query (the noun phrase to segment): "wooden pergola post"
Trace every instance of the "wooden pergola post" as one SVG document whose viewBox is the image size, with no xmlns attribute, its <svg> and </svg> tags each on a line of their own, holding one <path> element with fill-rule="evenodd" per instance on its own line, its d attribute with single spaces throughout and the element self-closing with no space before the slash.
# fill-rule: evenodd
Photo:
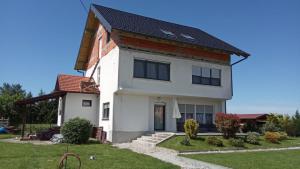
<svg viewBox="0 0 300 169">
<path fill-rule="evenodd" d="M 25 133 L 26 122 L 27 112 L 26 106 L 25 104 L 24 108 L 25 106 L 24 113 L 22 113 L 22 124 L 21 139 L 25 138 L 24 137 Z"/>
</svg>

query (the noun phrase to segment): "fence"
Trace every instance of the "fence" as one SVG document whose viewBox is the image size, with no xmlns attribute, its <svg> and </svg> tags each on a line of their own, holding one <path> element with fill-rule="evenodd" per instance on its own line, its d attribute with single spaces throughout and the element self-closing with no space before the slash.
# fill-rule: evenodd
<svg viewBox="0 0 300 169">
<path fill-rule="evenodd" d="M 2 117 L 0 117 L 0 126 L 6 126 L 4 127 L 8 126 L 9 122 L 9 121 L 8 117 L 7 119 Z"/>
</svg>

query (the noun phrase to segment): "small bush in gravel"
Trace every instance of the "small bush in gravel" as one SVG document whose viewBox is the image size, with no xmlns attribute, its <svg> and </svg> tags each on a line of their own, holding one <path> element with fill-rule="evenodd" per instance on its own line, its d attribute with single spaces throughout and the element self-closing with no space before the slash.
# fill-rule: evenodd
<svg viewBox="0 0 300 169">
<path fill-rule="evenodd" d="M 72 118 L 74 119 L 70 119 L 68 122 L 64 123 L 63 128 L 62 126 L 61 132 L 64 138 L 64 141 L 67 143 L 76 144 L 80 144 L 87 143 L 90 135 L 92 126 L 90 122 L 88 120 L 79 118 Z"/>
<path fill-rule="evenodd" d="M 212 145 L 220 147 L 224 146 L 223 142 L 220 138 L 213 136 L 209 136 L 206 138 L 206 142 L 210 145 Z"/>
<path fill-rule="evenodd" d="M 189 119 L 185 121 L 184 126 L 185 133 L 189 138 L 194 139 L 197 137 L 198 129 L 199 126 L 196 120 L 192 119 Z"/>
<path fill-rule="evenodd" d="M 280 133 L 278 132 L 266 132 L 264 136 L 266 140 L 272 143 L 279 143 L 280 139 Z"/>
<path fill-rule="evenodd" d="M 248 134 L 246 138 L 246 142 L 250 144 L 258 145 L 259 143 L 259 135 L 260 137 L 259 133 L 255 132 L 249 132 L 246 134 Z"/>
<path fill-rule="evenodd" d="M 244 147 L 245 146 L 244 141 L 243 139 L 236 139 L 233 138 L 229 139 L 230 146 L 231 145 L 235 147 Z"/>
</svg>

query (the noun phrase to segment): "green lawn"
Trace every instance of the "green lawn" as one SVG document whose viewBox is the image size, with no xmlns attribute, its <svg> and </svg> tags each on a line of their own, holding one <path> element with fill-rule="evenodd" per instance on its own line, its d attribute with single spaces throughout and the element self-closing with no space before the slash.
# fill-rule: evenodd
<svg viewBox="0 0 300 169">
<path fill-rule="evenodd" d="M 213 154 L 191 155 L 184 155 L 185 157 L 217 164 L 235 169 L 299 169 L 300 167 L 300 159 L 299 161 L 300 154 L 300 150 L 289 150 L 285 151 L 262 152 L 233 153 L 223 154 Z"/>
<path fill-rule="evenodd" d="M 151 169 L 163 168 L 167 169 L 180 168 L 173 165 L 145 155 L 135 153 L 129 150 L 115 148 L 110 145 L 96 144 L 89 144 L 87 145 L 73 145 L 69 146 L 69 152 L 71 152 L 79 154 L 82 162 L 82 169 L 106 169 L 110 168 L 117 169 L 130 169 L 144 169 L 142 168 Z M 0 169 L 53 169 L 57 168 L 58 163 L 61 157 L 66 150 L 66 144 L 56 145 L 42 145 L 22 144 L 6 143 L 0 142 Z M 76 161 L 71 157 L 68 161 L 68 168 L 75 168 Z M 97 160 L 89 160 L 90 155 L 95 155 Z"/>
<path fill-rule="evenodd" d="M 4 139 L 13 138 L 17 137 L 17 135 L 9 134 L 0 134 L 0 139 Z"/>
<path fill-rule="evenodd" d="M 184 136 L 176 136 L 166 141 L 159 144 L 159 146 L 176 150 L 181 151 L 195 151 L 218 150 L 222 150 L 235 149 L 237 148 L 230 146 L 228 140 L 223 139 L 220 135 L 220 137 L 223 141 L 224 145 L 224 147 L 217 147 L 206 143 L 205 140 L 206 137 L 199 137 L 195 140 L 190 140 L 191 145 L 189 146 L 182 145 L 180 142 L 184 139 Z M 261 137 L 260 145 L 245 144 L 245 149 L 269 148 L 276 148 L 285 147 L 300 146 L 300 137 L 294 138 L 290 138 L 281 142 L 279 143 L 281 144 L 276 144 L 265 141 L 263 137 Z"/>
</svg>

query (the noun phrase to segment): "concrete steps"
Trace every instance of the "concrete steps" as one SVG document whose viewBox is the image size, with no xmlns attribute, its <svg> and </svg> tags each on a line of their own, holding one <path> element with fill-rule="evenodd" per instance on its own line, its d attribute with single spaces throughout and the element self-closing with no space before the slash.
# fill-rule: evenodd
<svg viewBox="0 0 300 169">
<path fill-rule="evenodd" d="M 175 135 L 175 133 L 167 132 L 156 132 L 153 134 L 149 135 L 145 135 L 140 137 L 135 140 L 132 141 L 133 144 L 137 144 L 138 146 L 145 147 L 154 147 L 158 144 L 166 140 Z"/>
</svg>

